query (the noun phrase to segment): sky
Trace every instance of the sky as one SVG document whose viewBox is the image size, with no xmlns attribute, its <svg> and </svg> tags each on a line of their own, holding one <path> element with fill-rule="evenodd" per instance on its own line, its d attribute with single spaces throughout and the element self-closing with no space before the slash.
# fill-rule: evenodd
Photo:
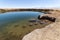
<svg viewBox="0 0 60 40">
<path fill-rule="evenodd" d="M 56 8 L 54 7 L 59 8 L 60 8 L 60 0 L 0 0 L 0 8 Z"/>
</svg>

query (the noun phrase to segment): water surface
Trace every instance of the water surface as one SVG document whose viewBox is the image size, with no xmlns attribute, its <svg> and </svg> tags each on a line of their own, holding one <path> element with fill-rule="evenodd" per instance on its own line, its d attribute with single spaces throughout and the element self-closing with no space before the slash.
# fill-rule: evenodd
<svg viewBox="0 0 60 40">
<path fill-rule="evenodd" d="M 3 14 L 4 13 L 0 14 L 0 40 L 22 40 L 23 36 L 29 33 L 35 29 L 41 28 L 45 26 L 46 25 L 42 25 L 38 23 L 33 23 L 27 22 L 31 19 L 33 19 L 38 20 L 37 16 L 38 18 L 38 15 L 43 15 L 43 13 L 39 12 L 25 11 L 21 12 L 7 12 Z"/>
<path fill-rule="evenodd" d="M 33 19 L 37 19 L 38 15 L 42 15 L 44 13 L 38 12 L 32 12 L 27 11 L 23 12 L 9 12 L 2 14 L 0 14 L 0 25 L 2 25 L 8 23 L 15 22 L 23 20 Z"/>
</svg>

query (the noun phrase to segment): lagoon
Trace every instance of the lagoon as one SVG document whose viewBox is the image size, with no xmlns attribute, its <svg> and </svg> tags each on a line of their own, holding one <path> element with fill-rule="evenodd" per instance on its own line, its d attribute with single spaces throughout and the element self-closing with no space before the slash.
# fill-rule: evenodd
<svg viewBox="0 0 60 40">
<path fill-rule="evenodd" d="M 42 15 L 44 13 L 36 12 L 28 11 L 24 11 L 22 12 L 9 12 L 2 14 L 0 14 L 0 26 L 7 23 L 15 22 L 24 20 L 33 19 L 37 19 L 38 15 Z"/>
<path fill-rule="evenodd" d="M 27 11 L 24 11 L 20 12 L 7 12 L 2 14 L 1 12 L 0 17 L 0 40 L 22 40 L 23 36 L 29 33 L 35 29 L 44 27 L 46 25 L 44 24 L 42 25 L 38 23 L 34 23 L 36 22 L 32 23 L 28 22 L 31 18 L 32 19 L 38 20 L 38 16 L 41 15 L 45 14 L 44 13 L 38 12 Z"/>
</svg>

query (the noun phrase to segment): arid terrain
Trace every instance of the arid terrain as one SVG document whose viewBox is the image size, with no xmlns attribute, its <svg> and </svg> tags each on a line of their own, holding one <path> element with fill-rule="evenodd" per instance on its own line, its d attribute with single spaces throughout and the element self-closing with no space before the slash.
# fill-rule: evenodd
<svg viewBox="0 0 60 40">
<path fill-rule="evenodd" d="M 42 16 L 47 16 L 56 18 L 55 22 L 52 23 L 48 25 L 41 29 L 36 29 L 30 33 L 24 36 L 22 40 L 60 40 L 60 11 L 51 11 L 48 13 L 52 13 L 50 14 L 45 14 Z"/>
<path fill-rule="evenodd" d="M 38 39 L 38 40 L 42 40 L 44 39 L 43 36 L 46 37 L 44 36 L 47 33 L 49 32 L 47 31 L 48 29 L 51 30 L 51 29 L 49 29 L 50 27 L 47 28 L 47 30 L 46 30 L 47 32 L 44 32 L 45 28 L 48 25 L 49 26 L 51 24 L 51 25 L 55 25 L 55 23 L 56 23 L 56 25 L 58 24 L 58 22 L 60 22 L 60 10 L 54 10 L 54 9 L 0 9 L 0 11 L 1 13 L 5 13 L 5 12 L 15 12 L 15 11 L 37 11 L 37 12 L 43 12 L 43 13 L 46 13 L 44 15 L 41 16 L 48 16 L 48 17 L 53 17 L 53 18 L 56 18 L 55 22 L 53 22 L 46 19 L 46 20 L 43 19 L 41 21 L 45 22 L 45 24 L 42 23 L 40 24 L 40 23 L 33 23 L 31 24 L 29 22 L 23 21 L 23 23 L 21 25 L 19 25 L 20 24 L 20 22 L 19 23 L 11 23 L 11 24 L 6 25 L 7 26 L 6 31 L 3 34 L 2 33 L 0 33 L 1 36 L 0 37 L 1 40 L 37 40 Z M 42 33 L 43 33 L 44 35 L 42 36 L 43 39 L 40 39 L 41 36 L 38 35 L 42 35 Z M 37 29 L 37 34 L 36 34 L 36 32 L 33 31 Z M 52 26 L 54 28 L 54 26 Z M 30 34 L 32 32 L 32 34 Z M 37 35 L 36 37 L 35 35 Z M 8 26 L 9 26 L 9 29 Z M 23 24 L 23 26 L 22 25 Z M 40 32 L 40 31 L 42 31 Z M 41 32 L 43 32 L 41 33 Z M 36 38 L 38 38 L 36 39 Z M 25 22 L 25 23 L 24 23 Z M 57 23 L 56 22 L 57 22 Z M 28 25 L 27 25 L 28 24 Z M 58 25 L 59 26 L 59 25 Z M 20 26 L 21 26 L 21 27 Z M 56 27 L 57 27 L 57 26 Z M 20 29 L 21 29 L 21 30 Z M 55 30 L 55 29 L 54 30 Z M 43 30 L 43 31 L 42 30 Z M 40 34 L 41 33 L 41 34 Z M 44 34 L 45 33 L 45 34 Z M 28 35 L 27 34 L 28 34 Z M 34 35 L 33 35 L 34 34 Z M 27 35 L 27 36 L 26 36 Z M 53 36 L 54 36 L 54 35 Z M 23 38 L 23 39 L 22 39 Z"/>
<path fill-rule="evenodd" d="M 20 8 L 18 9 L 0 9 L 1 14 L 2 13 L 6 12 L 10 12 L 21 11 L 31 11 L 42 12 L 47 13 L 45 12 L 56 11 L 60 11 L 60 10 L 54 9 L 42 9 L 30 8 L 25 9 L 27 8 L 24 9 L 22 8 L 23 9 Z"/>
</svg>

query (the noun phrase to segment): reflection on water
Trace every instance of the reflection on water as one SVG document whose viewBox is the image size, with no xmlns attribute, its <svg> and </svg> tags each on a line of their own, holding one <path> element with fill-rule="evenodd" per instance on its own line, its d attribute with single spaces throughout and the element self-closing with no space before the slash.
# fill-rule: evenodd
<svg viewBox="0 0 60 40">
<path fill-rule="evenodd" d="M 0 40 L 19 40 L 26 34 L 37 28 L 41 28 L 43 26 L 45 25 L 43 25 L 40 27 L 40 24 L 36 22 L 37 23 L 33 22 L 34 23 L 27 22 L 31 19 L 36 19 L 37 20 L 38 15 L 42 15 L 44 13 L 36 12 L 32 12 L 27 11 L 23 12 L 9 12 L 2 14 L 0 14 L 0 32 L 1 36 L 0 34 Z M 3 31 L 2 32 L 2 30 L 3 30 Z"/>
<path fill-rule="evenodd" d="M 23 12 L 9 12 L 2 14 L 0 14 L 0 27 L 3 26 L 5 26 L 7 22 L 8 23 L 16 22 L 24 20 L 33 19 L 31 18 L 37 19 L 37 16 L 42 14 L 44 13 L 36 12 L 32 12 L 27 11 Z"/>
<path fill-rule="evenodd" d="M 8 13 L 0 14 L 0 24 L 1 24 L 9 22 L 18 21 L 23 20 L 26 19 L 24 20 L 28 19 L 33 18 L 38 18 L 36 17 L 42 13 L 39 12 L 6 12 Z"/>
</svg>

